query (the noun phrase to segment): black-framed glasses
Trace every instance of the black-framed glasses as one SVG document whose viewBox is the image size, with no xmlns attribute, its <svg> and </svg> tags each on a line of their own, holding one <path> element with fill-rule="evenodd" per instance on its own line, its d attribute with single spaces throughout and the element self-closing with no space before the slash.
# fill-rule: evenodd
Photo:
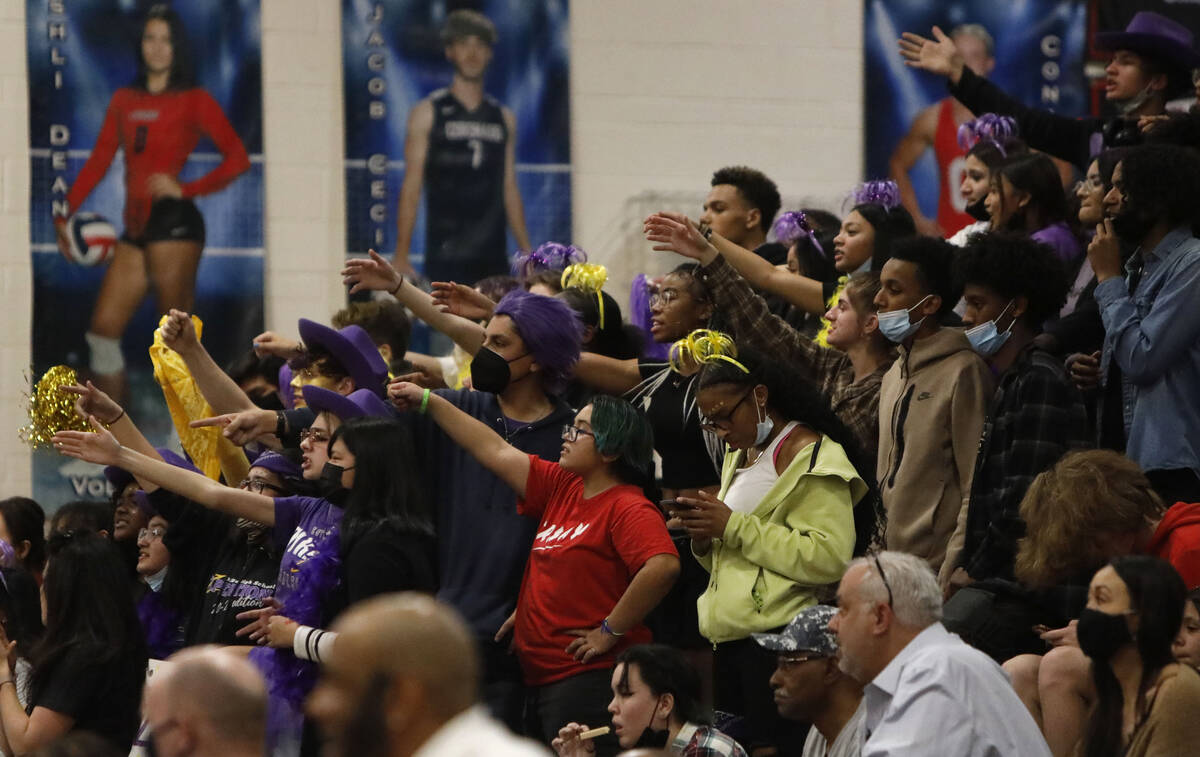
<svg viewBox="0 0 1200 757">
<path fill-rule="evenodd" d="M 728 429 L 733 415 L 739 407 L 753 391 L 753 388 L 746 391 L 742 396 L 728 411 L 718 415 L 710 417 L 706 416 L 701 412 L 699 416 L 699 424 L 702 429 L 713 431 L 720 429 Z"/>
<path fill-rule="evenodd" d="M 573 425 L 568 424 L 563 426 L 561 434 L 562 440 L 569 442 L 575 442 L 578 438 L 580 434 L 591 436 L 594 438 L 595 434 L 593 432 Z"/>
<path fill-rule="evenodd" d="M 880 578 L 884 585 L 888 596 L 888 606 L 893 607 L 893 593 L 877 553 L 870 553 L 873 560 Z"/>
<path fill-rule="evenodd" d="M 269 489 L 277 493 L 284 493 L 283 489 L 262 479 L 246 478 L 239 483 L 239 488 L 261 494 L 265 489 Z"/>
</svg>

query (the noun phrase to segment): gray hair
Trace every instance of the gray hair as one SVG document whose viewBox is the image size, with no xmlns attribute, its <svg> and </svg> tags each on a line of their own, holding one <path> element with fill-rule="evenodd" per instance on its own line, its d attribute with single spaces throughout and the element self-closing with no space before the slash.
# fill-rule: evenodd
<svg viewBox="0 0 1200 757">
<path fill-rule="evenodd" d="M 858 558 L 851 562 L 848 569 L 863 564 L 868 568 L 858 588 L 862 599 L 886 603 L 889 597 L 888 586 L 891 590 L 891 607 L 899 623 L 914 628 L 924 628 L 941 620 L 943 609 L 942 593 L 936 577 L 928 563 L 915 555 L 892 551 L 885 551 L 872 556 Z M 878 571 L 881 565 L 887 584 Z"/>
<path fill-rule="evenodd" d="M 988 56 L 994 58 L 995 48 L 994 38 L 990 33 L 983 25 L 976 23 L 967 23 L 955 27 L 951 32 L 949 36 L 953 38 L 959 35 L 966 35 L 974 37 L 983 43 Z"/>
</svg>

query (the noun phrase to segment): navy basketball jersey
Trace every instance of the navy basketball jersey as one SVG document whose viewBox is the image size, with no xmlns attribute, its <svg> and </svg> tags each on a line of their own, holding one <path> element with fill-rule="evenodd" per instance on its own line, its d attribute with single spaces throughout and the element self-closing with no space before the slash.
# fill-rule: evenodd
<svg viewBox="0 0 1200 757">
<path fill-rule="evenodd" d="M 425 167 L 426 221 L 426 275 L 433 280 L 451 279 L 470 284 L 487 275 L 507 272 L 506 237 L 506 219 L 503 197 L 505 150 L 509 134 L 499 102 L 487 95 L 475 110 L 468 110 L 445 88 L 432 93 L 433 121 Z"/>
</svg>

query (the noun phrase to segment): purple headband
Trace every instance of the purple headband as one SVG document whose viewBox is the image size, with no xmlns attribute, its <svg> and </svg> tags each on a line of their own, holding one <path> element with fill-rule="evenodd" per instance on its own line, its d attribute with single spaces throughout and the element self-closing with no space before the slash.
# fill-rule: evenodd
<svg viewBox="0 0 1200 757">
<path fill-rule="evenodd" d="M 519 252 L 512 260 L 512 274 L 522 282 L 526 281 L 530 276 L 540 271 L 547 270 L 561 272 L 571 264 L 587 262 L 587 253 L 579 247 L 552 242 L 545 242 L 533 251 Z"/>
<path fill-rule="evenodd" d="M 1007 116 L 1001 116 L 994 113 L 985 113 L 979 117 L 960 126 L 957 132 L 957 140 L 959 147 L 965 151 L 972 149 L 979 141 L 986 141 L 992 143 L 1000 153 L 1002 157 L 1008 157 L 1002 143 L 1016 137 L 1019 132 L 1017 124 L 1014 118 Z"/>
<path fill-rule="evenodd" d="M 822 256 L 826 255 L 803 211 L 789 211 L 780 216 L 772 227 L 778 242 L 789 247 L 801 238 L 807 238 Z"/>
<path fill-rule="evenodd" d="M 890 180 L 871 180 L 858 185 L 851 193 L 851 197 L 855 205 L 875 204 L 890 210 L 900 205 L 900 192 L 897 184 Z"/>
</svg>

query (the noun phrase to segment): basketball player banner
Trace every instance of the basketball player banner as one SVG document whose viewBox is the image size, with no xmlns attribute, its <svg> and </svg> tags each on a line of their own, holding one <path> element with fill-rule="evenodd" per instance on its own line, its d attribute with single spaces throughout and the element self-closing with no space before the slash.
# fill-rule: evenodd
<svg viewBox="0 0 1200 757">
<path fill-rule="evenodd" d="M 156 4 L 143 0 L 26 0 L 31 144 L 31 246 L 34 277 L 33 378 L 53 365 L 66 363 L 116 396 L 152 442 L 162 447 L 173 431 L 148 353 L 160 315 L 173 306 L 196 313 L 204 323 L 203 342 L 222 366 L 243 352 L 262 328 L 263 237 L 261 75 L 259 0 L 213 0 Z M 104 498 L 108 487 L 98 468 L 39 450 L 34 459 L 34 495 L 51 509 L 69 499 Z"/>
<path fill-rule="evenodd" d="M 547 241 L 571 241 L 566 0 L 525 3 L 489 0 L 469 4 L 474 11 L 452 11 L 456 4 L 413 0 L 343 0 L 343 37 L 346 144 L 347 250 L 353 256 L 374 249 L 388 256 L 402 246 L 398 261 L 431 279 L 454 279 L 469 284 L 486 275 L 508 272 L 507 261 L 517 249 Z M 410 173 L 408 161 L 420 166 Z"/>
<path fill-rule="evenodd" d="M 900 33 L 910 31 L 929 37 L 934 24 L 957 40 L 966 36 L 964 44 L 978 46 L 978 53 L 985 56 L 989 47 L 994 62 L 986 76 L 1007 93 L 1027 105 L 1074 117 L 1087 114 L 1088 91 L 1083 69 L 1086 47 L 1087 3 L 1080 0 L 1028 0 L 1016 4 L 991 0 L 956 0 L 944 3 L 915 3 L 908 0 L 867 0 L 864 15 L 865 170 L 868 178 L 886 178 L 893 164 L 911 164 L 908 173 L 924 218 L 939 220 L 946 235 L 974 220 L 964 214 L 964 202 L 960 190 L 964 152 L 956 145 L 956 114 L 944 78 L 906 67 L 896 49 Z M 917 159 L 906 160 L 900 146 L 906 135 L 926 148 Z M 969 50 L 963 52 L 969 63 L 972 58 Z"/>
</svg>

